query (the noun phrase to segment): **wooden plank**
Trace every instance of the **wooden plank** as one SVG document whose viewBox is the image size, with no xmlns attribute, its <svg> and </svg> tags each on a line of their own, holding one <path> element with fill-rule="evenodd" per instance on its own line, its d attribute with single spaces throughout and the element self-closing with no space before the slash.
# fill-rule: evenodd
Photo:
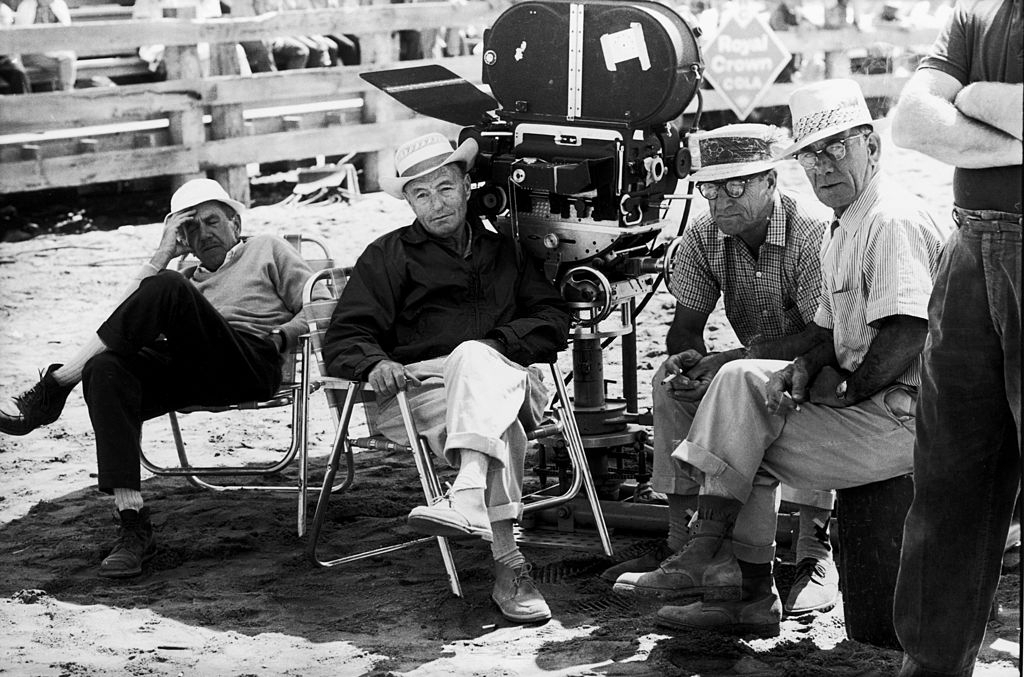
<svg viewBox="0 0 1024 677">
<path fill-rule="evenodd" d="M 339 126 L 274 133 L 247 137 L 207 141 L 199 150 L 201 168 L 208 169 L 239 163 L 251 163 L 310 158 L 319 155 L 345 154 L 350 152 L 369 153 L 393 144 L 398 139 L 407 139 L 432 131 L 439 131 L 456 138 L 459 126 L 428 118 L 418 117 L 384 124 L 369 124 L 350 126 Z"/>
<path fill-rule="evenodd" d="M 34 94 L 30 96 L 4 96 L 0 111 L 0 128 L 5 133 L 22 132 L 37 129 L 52 129 L 64 126 L 78 126 L 95 122 L 113 122 L 148 119 L 163 116 L 171 112 L 198 110 L 202 96 L 203 85 L 199 82 L 176 81 L 172 83 L 157 83 L 123 86 L 115 88 L 92 88 L 61 92 Z"/>
<path fill-rule="evenodd" d="M 426 2 L 410 4 L 350 7 L 278 12 L 249 17 L 181 20 L 169 19 L 142 21 L 109 21 L 67 25 L 38 25 L 9 27 L 0 34 L 0 53 L 26 53 L 43 52 L 58 43 L 64 49 L 87 51 L 101 45 L 112 50 L 133 49 L 146 44 L 192 45 L 202 42 L 217 43 L 256 40 L 275 35 L 332 34 L 367 34 L 381 31 L 382 26 L 389 30 L 434 28 L 451 25 L 490 25 L 503 9 L 511 4 L 510 0 L 475 0 L 464 4 L 444 2 Z"/>
<path fill-rule="evenodd" d="M 31 191 L 172 174 L 190 174 L 198 171 L 196 148 L 179 146 L 80 154 L 46 159 L 4 163 L 4 171 L 0 172 L 0 194 Z"/>
</svg>

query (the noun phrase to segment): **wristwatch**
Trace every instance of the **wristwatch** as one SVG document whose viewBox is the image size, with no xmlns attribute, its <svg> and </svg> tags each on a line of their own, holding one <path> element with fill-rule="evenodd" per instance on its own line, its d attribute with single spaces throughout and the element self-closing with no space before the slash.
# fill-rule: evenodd
<svg viewBox="0 0 1024 677">
<path fill-rule="evenodd" d="M 841 401 L 845 401 L 847 392 L 848 385 L 847 380 L 843 380 L 836 386 L 835 393 L 836 398 Z"/>
</svg>

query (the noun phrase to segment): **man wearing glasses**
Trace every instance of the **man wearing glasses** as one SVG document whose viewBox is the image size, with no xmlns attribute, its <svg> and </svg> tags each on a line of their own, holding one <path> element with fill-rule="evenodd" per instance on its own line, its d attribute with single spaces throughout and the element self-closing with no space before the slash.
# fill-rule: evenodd
<svg viewBox="0 0 1024 677">
<path fill-rule="evenodd" d="M 703 602 L 661 608 L 657 621 L 672 628 L 715 629 L 777 635 L 781 605 L 767 564 L 760 572 L 741 571 L 731 548 L 723 547 L 758 478 L 766 475 L 798 489 L 841 489 L 884 480 L 911 472 L 914 435 L 914 409 L 927 322 L 927 304 L 946 231 L 935 223 L 920 201 L 892 188 L 879 174 L 881 143 L 858 85 L 850 80 L 828 80 L 795 90 L 790 100 L 795 142 L 781 157 L 797 156 L 819 200 L 835 212 L 821 262 L 822 286 L 818 309 L 804 334 L 816 342 L 791 362 L 776 360 L 737 360 L 724 365 L 709 387 L 688 434 L 672 456 L 703 471 L 695 533 L 677 559 L 680 581 L 705 592 Z M 730 578 L 743 581 L 741 590 L 711 587 Z"/>
<path fill-rule="evenodd" d="M 732 360 L 752 357 L 792 359 L 810 345 L 798 335 L 813 318 L 820 291 L 820 253 L 826 222 L 810 215 L 795 199 L 778 191 L 773 149 L 779 130 L 761 124 L 737 124 L 691 135 L 688 145 L 698 171 L 691 177 L 709 204 L 709 211 L 691 222 L 675 246 L 668 285 L 677 300 L 674 317 L 667 336 L 668 358 L 654 376 L 654 469 L 651 487 L 667 495 L 669 506 L 669 534 L 653 551 L 608 569 L 601 577 L 616 582 L 616 590 L 625 594 L 651 595 L 675 602 L 674 556 L 689 540 L 688 524 L 696 509 L 700 478 L 692 467 L 671 460 L 671 453 L 685 437 L 707 388 L 721 367 Z M 838 578 L 827 533 L 834 497 L 831 491 L 795 491 L 784 488 L 786 500 L 801 505 L 800 534 L 797 543 L 798 574 L 785 605 L 786 613 L 797 615 L 832 608 L 838 598 Z M 775 558 L 774 524 L 758 525 L 747 518 L 774 519 L 777 480 L 758 482 L 732 536 L 732 547 L 742 569 L 747 563 L 771 563 Z M 743 347 L 709 354 L 703 339 L 705 323 L 722 295 L 728 319 Z M 692 597 L 692 589 L 682 591 Z"/>
</svg>

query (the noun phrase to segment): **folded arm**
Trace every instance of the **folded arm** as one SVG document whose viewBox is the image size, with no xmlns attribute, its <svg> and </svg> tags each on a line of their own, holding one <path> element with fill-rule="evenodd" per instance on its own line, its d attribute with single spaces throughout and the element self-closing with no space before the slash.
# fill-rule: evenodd
<svg viewBox="0 0 1024 677">
<path fill-rule="evenodd" d="M 1015 84 L 992 82 L 976 82 L 968 85 L 958 92 L 954 101 L 955 108 L 965 115 L 985 123 L 1013 137 L 1019 141 L 1022 137 L 1022 127 L 1024 127 L 1024 84 L 1019 83 Z"/>
<path fill-rule="evenodd" d="M 1021 164 L 1023 155 L 1020 137 L 1020 91 L 1016 96 L 1017 113 L 1008 112 L 1014 100 L 1000 101 L 996 111 L 986 111 L 984 118 L 971 116 L 954 104 L 964 88 L 956 78 L 937 69 L 925 68 L 916 72 L 901 94 L 893 123 L 893 138 L 896 145 L 916 150 L 948 164 L 963 168 L 978 168 L 999 167 Z M 965 108 L 976 113 L 1002 91 L 984 86 L 965 95 Z M 1018 138 L 1002 130 L 1002 125 L 1011 126 L 1015 114 L 1017 122 Z"/>
</svg>

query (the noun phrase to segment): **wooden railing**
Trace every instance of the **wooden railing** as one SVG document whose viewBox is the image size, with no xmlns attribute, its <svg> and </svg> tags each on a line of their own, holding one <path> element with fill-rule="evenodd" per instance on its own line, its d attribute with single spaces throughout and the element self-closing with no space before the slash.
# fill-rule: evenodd
<svg viewBox="0 0 1024 677">
<path fill-rule="evenodd" d="M 248 202 L 247 164 L 364 152 L 364 182 L 366 190 L 376 190 L 379 173 L 390 169 L 390 153 L 397 141 L 429 130 L 456 134 L 453 125 L 415 115 L 361 81 L 358 73 L 393 66 L 398 54 L 393 31 L 474 25 L 488 27 L 512 0 L 469 0 L 463 3 L 429 2 L 292 11 L 255 16 L 200 20 L 182 17 L 150 21 L 99 21 L 67 26 L 32 26 L 0 31 L 0 54 L 38 53 L 55 44 L 85 54 L 135 49 L 142 44 L 166 44 L 167 82 L 0 97 L 0 194 L 167 175 L 183 180 L 208 173 L 223 182 L 234 197 Z M 352 34 L 360 36 L 364 65 L 255 74 L 250 76 L 224 74 L 201 78 L 196 45 L 205 42 L 218 46 L 218 72 L 231 74 L 235 43 L 285 35 Z M 867 34 L 848 29 L 833 31 L 802 30 L 778 34 L 792 52 L 834 52 L 871 44 L 928 45 L 936 32 L 885 30 Z M 904 81 L 890 75 L 858 76 L 868 96 L 896 96 Z M 480 83 L 480 57 L 457 57 L 443 60 L 444 65 L 472 82 Z M 761 105 L 784 105 L 794 85 L 776 84 Z M 706 91 L 704 110 L 723 110 L 727 107 L 716 91 Z"/>
</svg>

